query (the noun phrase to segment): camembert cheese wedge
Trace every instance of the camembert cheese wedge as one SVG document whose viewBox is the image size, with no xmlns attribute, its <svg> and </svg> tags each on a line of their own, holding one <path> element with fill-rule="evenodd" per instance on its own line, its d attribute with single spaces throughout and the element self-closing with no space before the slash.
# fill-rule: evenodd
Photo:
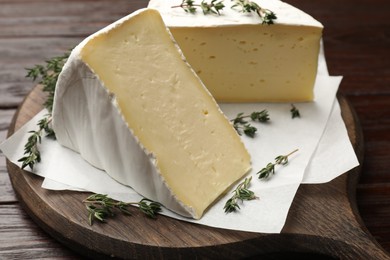
<svg viewBox="0 0 390 260">
<path fill-rule="evenodd" d="M 53 126 L 59 143 L 80 153 L 83 158 L 96 167 L 104 170 L 117 181 L 130 186 L 143 196 L 161 203 L 169 209 L 184 216 L 199 219 L 210 205 L 250 170 L 250 157 L 235 130 L 220 110 L 216 102 L 194 72 L 186 62 L 157 11 L 148 9 L 142 9 L 120 20 L 87 38 L 73 50 L 59 77 L 55 94 L 53 114 Z"/>
<path fill-rule="evenodd" d="M 187 60 L 217 101 L 226 102 L 288 102 L 313 101 L 313 90 L 317 72 L 318 57 L 323 26 L 311 16 L 296 8 L 279 0 L 252 0 L 262 7 L 273 11 L 277 17 L 274 25 L 263 25 L 259 16 L 255 13 L 241 13 L 239 7 L 231 8 L 237 1 L 222 1 L 225 6 L 219 15 L 210 14 L 204 15 L 199 7 L 195 14 L 186 13 L 182 8 L 174 7 L 181 4 L 181 0 L 151 0 L 148 7 L 158 9 Z M 195 0 L 195 4 L 200 4 L 200 0 Z"/>
</svg>

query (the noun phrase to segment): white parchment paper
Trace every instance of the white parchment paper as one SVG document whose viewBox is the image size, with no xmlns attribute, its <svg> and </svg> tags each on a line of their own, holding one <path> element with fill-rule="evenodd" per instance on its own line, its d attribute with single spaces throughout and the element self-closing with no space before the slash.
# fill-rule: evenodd
<svg viewBox="0 0 390 260">
<path fill-rule="evenodd" d="M 186 221 L 216 227 L 237 230 L 267 233 L 279 233 L 283 227 L 290 207 L 300 183 L 322 183 L 327 182 L 355 167 L 359 164 L 348 137 L 346 129 L 340 114 L 340 108 L 335 96 L 342 78 L 328 75 L 324 56 L 321 52 L 315 91 L 315 102 L 293 104 L 299 109 L 301 117 L 292 119 L 290 114 L 291 104 L 260 103 L 250 104 L 220 104 L 221 108 L 228 118 L 233 118 L 240 112 L 248 113 L 265 109 L 269 111 L 271 121 L 267 123 L 253 123 L 258 129 L 258 134 L 254 139 L 242 135 L 242 140 L 252 156 L 252 170 L 250 174 L 252 178 L 250 189 L 254 191 L 258 199 L 240 204 L 241 210 L 234 213 L 226 214 L 223 209 L 225 202 L 232 194 L 228 194 L 213 205 L 200 220 L 193 220 L 185 218 L 164 209 L 162 214 Z M 76 153 L 61 146 L 55 141 L 43 137 L 41 148 L 42 162 L 35 166 L 33 173 L 45 178 L 41 188 L 56 190 L 68 190 L 87 191 L 106 194 L 115 199 L 125 201 L 137 201 L 142 198 L 129 187 L 119 184 L 108 176 L 105 172 L 93 167 L 86 162 Z M 0 149 L 10 161 L 20 166 L 17 160 L 23 156 L 24 145 L 29 135 L 28 131 L 35 130 L 37 122 L 48 112 L 42 111 L 24 126 L 1 144 Z M 286 154 L 296 149 L 300 150 L 289 158 L 289 164 L 285 166 L 276 166 L 276 173 L 268 180 L 258 180 L 256 172 L 274 160 L 276 156 Z"/>
</svg>

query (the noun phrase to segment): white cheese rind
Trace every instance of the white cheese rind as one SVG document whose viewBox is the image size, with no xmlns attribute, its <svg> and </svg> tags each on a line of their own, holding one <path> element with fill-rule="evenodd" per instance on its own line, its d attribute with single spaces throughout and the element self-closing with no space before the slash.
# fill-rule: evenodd
<svg viewBox="0 0 390 260">
<path fill-rule="evenodd" d="M 190 86 L 194 83 L 201 91 L 208 101 L 214 104 L 210 115 L 219 114 L 219 119 L 223 118 L 225 127 L 229 126 L 227 131 L 235 134 L 236 142 L 244 153 L 245 161 L 241 170 L 234 175 L 229 187 L 250 169 L 249 160 L 249 155 L 234 130 L 230 125 L 207 90 L 201 83 L 199 79 L 184 60 L 167 31 L 156 11 L 144 9 L 136 12 L 124 18 L 89 37 L 74 49 L 63 69 L 57 84 L 54 102 L 53 115 L 53 127 L 59 142 L 63 145 L 80 153 L 83 158 L 97 168 L 103 169 L 112 177 L 122 183 L 130 186 L 140 194 L 150 199 L 160 202 L 167 208 L 181 215 L 196 218 L 200 218 L 206 208 L 193 207 L 189 204 L 183 202 L 182 194 L 187 192 L 172 189 L 172 176 L 161 171 L 158 153 L 153 154 L 140 140 L 145 137 L 135 135 L 134 126 L 130 127 L 124 108 L 119 101 L 122 99 L 109 91 L 108 81 L 104 81 L 109 68 L 101 74 L 98 73 L 91 68 L 99 69 L 93 63 L 87 64 L 86 59 L 89 51 L 98 48 L 99 42 L 110 34 L 110 39 L 116 38 L 111 32 L 138 16 L 145 20 L 138 24 L 141 35 L 147 35 L 154 32 L 146 30 L 148 26 L 152 28 L 157 26 L 155 33 L 160 33 L 165 39 L 169 38 L 169 46 L 163 46 L 160 52 L 162 57 L 169 56 L 163 51 L 175 53 L 172 62 L 178 66 L 180 71 L 186 71 L 186 75 L 192 75 L 188 78 Z M 126 75 L 132 75 L 129 82 L 136 82 L 137 87 L 145 88 L 148 86 L 137 83 L 149 76 L 148 72 L 139 76 L 129 68 Z M 144 57 L 135 55 L 133 71 L 137 69 L 142 62 L 146 64 Z M 144 55 L 148 55 L 148 50 L 144 37 L 141 41 L 142 48 L 137 50 L 145 51 Z M 162 77 L 160 71 L 155 71 L 151 68 L 150 75 L 157 78 Z M 123 62 L 133 61 L 131 53 L 124 56 Z M 159 19 L 156 23 L 148 24 L 148 19 Z M 140 40 L 134 35 L 135 45 Z M 162 101 L 169 96 L 162 96 Z M 111 51 L 103 50 L 110 55 Z M 212 196 L 207 199 L 216 200 Z M 111 61 L 105 60 L 109 65 Z M 150 114 L 150 119 L 155 115 Z M 139 109 L 138 113 L 144 111 Z M 133 102 L 130 97 L 129 102 Z"/>
<path fill-rule="evenodd" d="M 221 15 L 203 14 L 199 7 L 195 14 L 186 13 L 182 8 L 171 8 L 181 2 L 174 0 L 151 0 L 148 6 L 158 10 L 171 31 L 187 60 L 218 102 L 294 102 L 311 101 L 315 98 L 313 90 L 317 72 L 319 49 L 323 26 L 311 16 L 292 6 L 278 0 L 256 1 L 261 7 L 266 8 L 274 12 L 277 17 L 274 25 L 263 25 L 259 16 L 255 13 L 243 13 L 231 8 L 235 1 L 224 1 L 226 7 L 221 11 Z"/>
</svg>

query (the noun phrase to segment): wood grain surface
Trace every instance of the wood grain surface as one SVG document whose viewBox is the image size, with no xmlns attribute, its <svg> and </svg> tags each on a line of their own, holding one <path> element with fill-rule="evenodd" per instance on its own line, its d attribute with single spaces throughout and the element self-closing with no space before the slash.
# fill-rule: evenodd
<svg viewBox="0 0 390 260">
<path fill-rule="evenodd" d="M 385 250 L 390 251 L 390 128 L 390 28 L 390 3 L 386 0 L 346 0 L 342 2 L 333 0 L 324 1 L 312 0 L 287 0 L 292 4 L 311 14 L 325 25 L 324 38 L 326 57 L 331 75 L 345 75 L 339 92 L 349 100 L 358 116 L 364 137 L 364 158 L 361 176 L 357 186 L 356 199 L 362 221 L 368 230 Z M 5 139 L 12 117 L 20 103 L 35 84 L 26 79 L 24 68 L 33 66 L 55 55 L 60 55 L 90 34 L 134 10 L 146 5 L 147 1 L 125 0 L 86 0 L 80 1 L 50 0 L 16 0 L 10 1 L 0 0 L 0 141 Z M 21 202 L 16 197 L 9 180 L 4 157 L 0 153 L 0 259 L 26 259 L 49 258 L 74 259 L 81 257 L 46 234 L 21 208 Z M 275 252 L 267 255 L 273 259 L 288 258 L 292 255 Z M 309 241 L 302 238 L 294 242 L 297 249 Z M 279 248 L 283 251 L 283 243 L 293 243 L 287 236 L 285 241 L 280 241 Z M 254 247 L 249 240 L 247 247 Z M 355 190 L 349 190 L 350 194 L 355 194 Z M 290 214 L 299 214 L 293 210 Z M 290 251 L 296 251 L 293 246 Z"/>
</svg>

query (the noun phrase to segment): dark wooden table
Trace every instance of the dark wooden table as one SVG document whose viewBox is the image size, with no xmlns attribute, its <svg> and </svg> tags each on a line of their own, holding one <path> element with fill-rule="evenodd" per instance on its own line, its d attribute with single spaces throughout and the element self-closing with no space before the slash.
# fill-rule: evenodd
<svg viewBox="0 0 390 260">
<path fill-rule="evenodd" d="M 322 1 L 310 0 L 287 0 L 292 4 L 311 14 L 325 25 L 324 37 L 325 49 L 330 75 L 345 75 L 339 91 L 349 100 L 357 113 L 364 135 L 365 154 L 360 181 L 356 192 L 357 202 L 361 217 L 370 232 L 384 249 L 390 252 L 390 30 L 390 2 L 386 0 L 346 0 L 342 2 L 333 0 Z M 22 100 L 35 85 L 25 78 L 25 68 L 38 64 L 55 55 L 60 55 L 96 30 L 139 8 L 146 6 L 147 1 L 135 0 L 29 0 L 0 0 L 0 141 L 5 139 L 12 118 Z M 72 259 L 81 257 L 50 237 L 33 222 L 21 207 L 11 185 L 6 167 L 4 156 L 0 152 L 0 259 L 24 259 L 53 258 Z M 276 259 L 287 255 L 281 254 L 270 257 Z"/>
</svg>

